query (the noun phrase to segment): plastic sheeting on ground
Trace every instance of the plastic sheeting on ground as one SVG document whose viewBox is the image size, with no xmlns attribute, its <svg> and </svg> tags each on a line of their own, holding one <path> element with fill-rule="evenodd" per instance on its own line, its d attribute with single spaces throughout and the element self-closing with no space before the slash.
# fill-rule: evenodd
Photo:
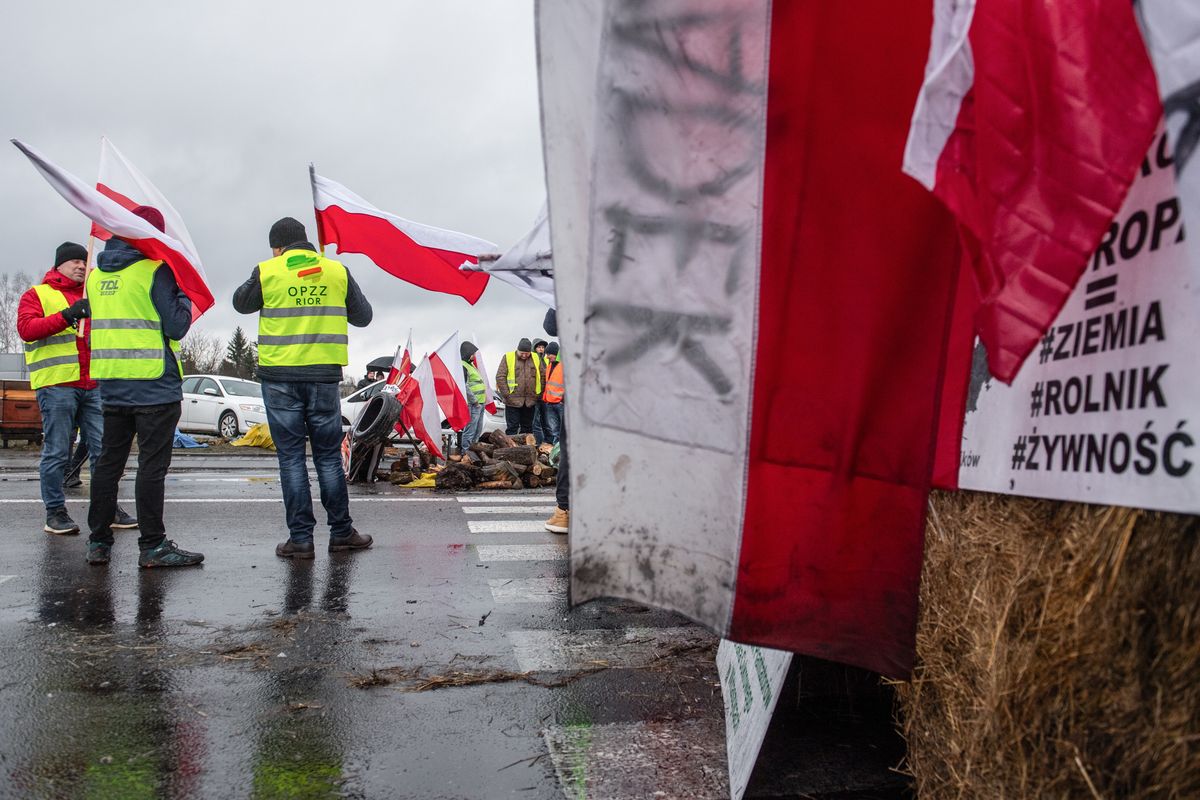
<svg viewBox="0 0 1200 800">
<path fill-rule="evenodd" d="M 246 434 L 240 438 L 229 442 L 234 446 L 260 447 L 266 449 L 275 450 L 275 446 L 271 437 L 267 423 L 259 423 L 250 427 Z"/>
<path fill-rule="evenodd" d="M 174 435 L 173 448 L 201 448 L 208 447 L 208 445 L 200 442 L 189 435 L 183 433 L 177 429 Z"/>
</svg>

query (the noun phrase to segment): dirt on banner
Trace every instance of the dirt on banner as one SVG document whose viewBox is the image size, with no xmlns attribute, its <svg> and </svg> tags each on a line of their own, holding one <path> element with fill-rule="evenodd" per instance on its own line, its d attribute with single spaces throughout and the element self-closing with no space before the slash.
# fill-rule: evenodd
<svg viewBox="0 0 1200 800">
<path fill-rule="evenodd" d="M 1200 796 L 1200 681 L 1200 523 L 1195 516 L 962 492 L 936 493 L 931 500 L 917 642 L 918 664 L 911 683 L 898 683 L 899 723 L 908 742 L 908 764 L 919 797 L 1134 797 L 1187 798 Z"/>
</svg>

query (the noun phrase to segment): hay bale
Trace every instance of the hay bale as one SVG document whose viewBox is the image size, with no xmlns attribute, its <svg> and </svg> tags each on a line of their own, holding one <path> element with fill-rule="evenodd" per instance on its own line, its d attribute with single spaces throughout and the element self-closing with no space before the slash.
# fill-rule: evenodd
<svg viewBox="0 0 1200 800">
<path fill-rule="evenodd" d="M 962 492 L 931 497 L 918 629 L 918 665 L 911 683 L 898 685 L 898 717 L 909 748 L 907 763 L 921 798 L 1050 798 L 1199 797 L 1200 785 L 1200 525 L 1194 516 Z"/>
</svg>

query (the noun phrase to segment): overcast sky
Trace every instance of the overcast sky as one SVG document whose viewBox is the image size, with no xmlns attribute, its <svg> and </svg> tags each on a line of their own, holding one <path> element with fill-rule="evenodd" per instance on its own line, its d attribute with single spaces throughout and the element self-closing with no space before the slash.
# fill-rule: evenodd
<svg viewBox="0 0 1200 800">
<path fill-rule="evenodd" d="M 234 313 L 229 299 L 255 263 L 270 257 L 266 234 L 272 221 L 289 214 L 303 221 L 316 241 L 307 164 L 383 209 L 414 220 L 469 233 L 508 247 L 527 233 L 544 199 L 532 0 L 344 2 L 211 0 L 188 4 L 108 0 L 97 2 L 6 3 L 2 13 L 8 34 L 0 54 L 0 109 L 4 138 L 21 138 L 82 179 L 95 180 L 101 134 L 109 137 L 161 190 L 183 216 L 203 260 L 217 304 L 193 327 L 226 338 L 239 323 L 254 336 L 258 319 Z M 545 307 L 494 279 L 474 308 L 458 297 L 423 291 L 388 275 L 359 255 L 341 257 L 371 299 L 376 317 L 368 329 L 351 329 L 349 377 L 360 377 L 367 359 L 391 353 L 412 326 L 417 353 L 435 347 L 457 328 L 484 348 L 491 366 L 523 336 L 540 336 Z M 3 270 L 43 273 L 62 240 L 85 242 L 88 223 L 51 189 L 17 150 L 5 142 L 0 150 L 0 223 L 5 244 Z"/>
</svg>

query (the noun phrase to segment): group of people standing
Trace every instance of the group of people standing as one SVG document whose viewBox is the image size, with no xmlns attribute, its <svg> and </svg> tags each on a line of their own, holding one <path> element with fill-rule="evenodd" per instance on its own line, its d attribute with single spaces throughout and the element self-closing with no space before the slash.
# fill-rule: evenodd
<svg viewBox="0 0 1200 800">
<path fill-rule="evenodd" d="M 67 512 L 63 484 L 77 430 L 92 459 L 86 561 L 96 565 L 109 564 L 115 529 L 138 527 L 140 567 L 188 567 L 202 563 L 205 555 L 184 550 L 167 538 L 163 515 L 166 482 L 182 400 L 180 342 L 192 324 L 192 305 L 167 266 L 114 237 L 97 256 L 96 268 L 87 273 L 87 249 L 69 241 L 56 249 L 54 267 L 20 299 L 17 324 L 43 423 L 43 448 L 39 470 L 47 533 L 69 535 L 81 532 Z M 374 316 L 371 306 L 344 265 L 317 252 L 299 221 L 285 217 L 272 226 L 267 239 L 273 257 L 257 265 L 234 294 L 233 305 L 242 314 L 258 313 L 259 375 L 269 427 L 278 457 L 289 539 L 275 547 L 280 558 L 314 558 L 314 516 L 306 462 L 306 443 L 310 443 L 330 530 L 329 551 L 368 549 L 373 538 L 354 529 L 340 453 L 342 435 L 338 387 L 348 358 L 348 324 L 364 328 Z M 139 451 L 135 486 L 136 520 L 117 504 L 118 486 L 135 440 Z M 163 232 L 166 224 L 158 209 L 141 205 L 132 212 Z"/>
<path fill-rule="evenodd" d="M 558 444 L 562 432 L 564 387 L 559 343 L 521 338 L 516 349 L 505 354 L 499 365 L 495 376 L 497 391 L 505 407 L 506 434 L 511 435 L 533 434 L 538 444 Z"/>
</svg>

